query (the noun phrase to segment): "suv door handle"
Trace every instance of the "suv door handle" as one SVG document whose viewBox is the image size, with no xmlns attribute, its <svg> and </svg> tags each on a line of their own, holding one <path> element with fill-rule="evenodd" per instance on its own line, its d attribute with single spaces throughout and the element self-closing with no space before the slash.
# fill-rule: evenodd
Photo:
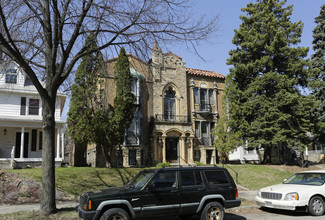
<svg viewBox="0 0 325 220">
<path fill-rule="evenodd" d="M 174 192 L 179 192 L 179 190 L 177 189 L 172 189 L 171 192 L 176 193 Z"/>
<path fill-rule="evenodd" d="M 205 188 L 198 188 L 198 191 L 205 191 Z"/>
</svg>

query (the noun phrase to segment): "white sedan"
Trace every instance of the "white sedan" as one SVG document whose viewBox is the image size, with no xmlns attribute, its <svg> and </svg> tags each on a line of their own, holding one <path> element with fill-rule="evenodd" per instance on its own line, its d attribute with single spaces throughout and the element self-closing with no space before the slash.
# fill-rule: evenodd
<svg viewBox="0 0 325 220">
<path fill-rule="evenodd" d="M 257 205 L 264 207 L 278 209 L 292 210 L 299 211 L 307 211 L 312 215 L 319 216 L 324 214 L 325 208 L 325 170 L 315 170 L 313 171 L 306 171 L 297 173 L 292 176 L 281 184 L 269 186 L 264 188 L 260 189 L 256 197 L 256 201 Z"/>
</svg>

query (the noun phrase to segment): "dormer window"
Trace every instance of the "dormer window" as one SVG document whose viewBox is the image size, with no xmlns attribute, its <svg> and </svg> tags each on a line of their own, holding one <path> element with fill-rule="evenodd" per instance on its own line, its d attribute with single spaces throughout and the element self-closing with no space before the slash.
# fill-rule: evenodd
<svg viewBox="0 0 325 220">
<path fill-rule="evenodd" d="M 17 73 L 15 69 L 7 69 L 6 72 L 5 82 L 8 83 L 13 84 L 17 84 Z"/>
</svg>

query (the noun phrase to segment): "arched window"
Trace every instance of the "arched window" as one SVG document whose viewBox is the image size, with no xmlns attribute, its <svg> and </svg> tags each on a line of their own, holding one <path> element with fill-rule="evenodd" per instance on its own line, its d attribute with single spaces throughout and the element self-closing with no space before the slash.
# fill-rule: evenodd
<svg viewBox="0 0 325 220">
<path fill-rule="evenodd" d="M 164 117 L 165 121 L 175 121 L 176 119 L 176 98 L 175 93 L 171 87 L 170 87 L 165 91 L 164 98 Z"/>
</svg>

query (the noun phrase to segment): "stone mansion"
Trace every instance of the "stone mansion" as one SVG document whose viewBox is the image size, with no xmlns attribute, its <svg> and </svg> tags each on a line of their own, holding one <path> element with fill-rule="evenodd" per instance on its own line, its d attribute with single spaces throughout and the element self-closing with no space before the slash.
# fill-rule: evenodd
<svg viewBox="0 0 325 220">
<path fill-rule="evenodd" d="M 126 132 L 123 146 L 115 149 L 116 158 L 112 162 L 119 166 L 129 167 L 154 165 L 158 163 L 169 163 L 177 165 L 195 165 L 195 161 L 207 164 L 214 164 L 219 160 L 213 141 L 212 130 L 217 123 L 222 106 L 222 100 L 225 84 L 225 76 L 218 72 L 187 68 L 182 58 L 170 52 L 164 54 L 155 41 L 153 46 L 152 57 L 148 63 L 130 54 L 128 55 L 130 63 L 130 70 L 134 78 L 132 90 L 136 97 L 136 109 L 132 124 Z M 100 90 L 105 94 L 107 102 L 112 105 L 115 96 L 114 67 L 117 57 L 106 60 L 107 74 L 103 79 Z M 93 166 L 103 166 L 101 151 L 94 145 L 88 145 L 86 155 L 86 164 Z"/>
</svg>

